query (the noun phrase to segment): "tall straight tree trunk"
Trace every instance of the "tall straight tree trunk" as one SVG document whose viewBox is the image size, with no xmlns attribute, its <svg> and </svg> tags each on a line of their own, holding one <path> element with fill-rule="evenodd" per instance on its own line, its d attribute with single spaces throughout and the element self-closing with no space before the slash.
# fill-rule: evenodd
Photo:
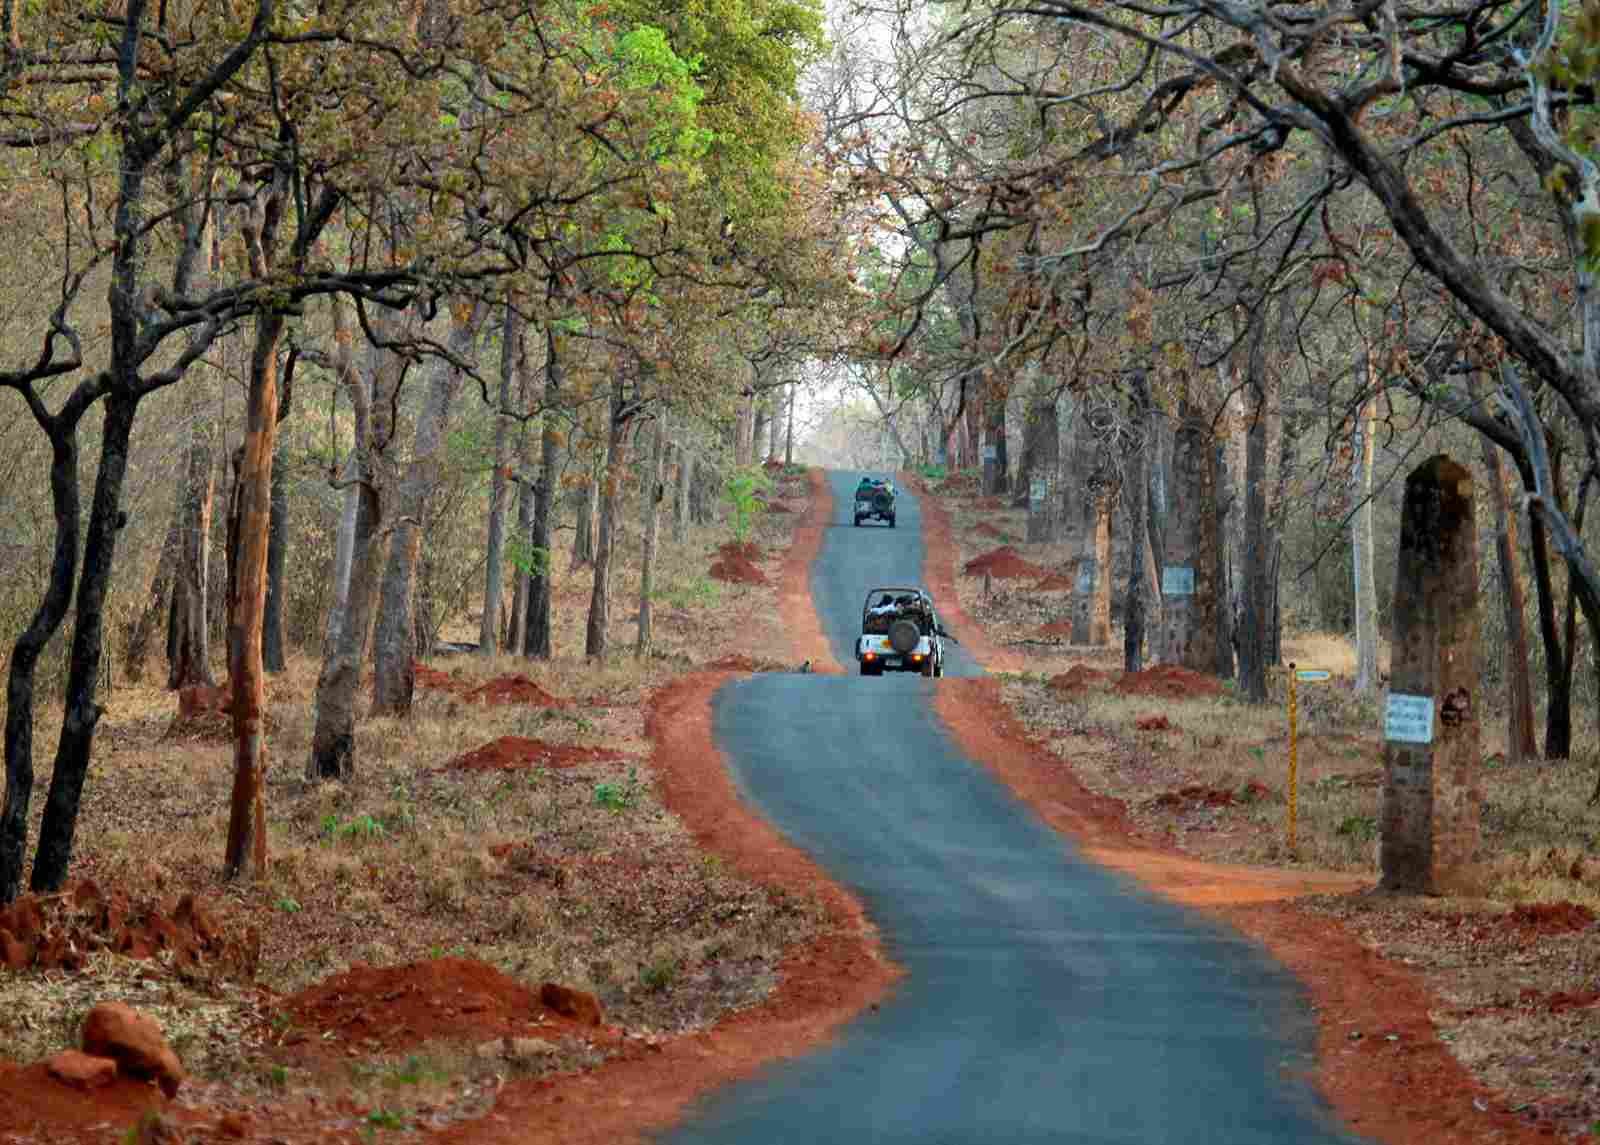
<svg viewBox="0 0 1600 1145">
<path fill-rule="evenodd" d="M 561 399 L 561 369 L 560 346 L 554 331 L 546 329 L 546 350 L 545 411 L 542 419 L 540 476 L 534 492 L 532 524 L 534 575 L 530 578 L 528 604 L 523 648 L 525 656 L 548 660 L 553 654 L 552 606 L 554 565 L 552 555 L 554 520 L 560 461 L 560 442 L 555 420 L 555 412 Z"/>
<path fill-rule="evenodd" d="M 575 569 L 593 564 L 595 557 L 595 521 L 599 502 L 600 480 L 591 472 L 585 479 L 577 507 L 571 568 Z"/>
<path fill-rule="evenodd" d="M 689 516 L 690 490 L 694 474 L 695 458 L 681 442 L 675 448 L 678 466 L 677 470 L 671 535 L 672 541 L 676 544 L 684 542 Z"/>
<path fill-rule="evenodd" d="M 38 660 L 68 612 L 77 562 L 80 519 L 77 426 L 87 403 L 74 402 L 53 416 L 45 414 L 41 405 L 32 409 L 51 441 L 52 457 L 50 480 L 55 536 L 48 585 L 29 623 L 14 644 L 8 668 L 4 749 L 6 778 L 4 800 L 0 807 L 0 906 L 11 902 L 20 894 L 28 838 L 29 812 L 34 783 L 33 757 L 34 679 Z"/>
<path fill-rule="evenodd" d="M 504 513 L 510 463 L 510 421 L 504 412 L 497 412 L 494 439 L 494 455 L 487 528 L 485 590 L 479 638 L 479 653 L 486 658 L 497 653 L 504 559 L 503 550 Z M 505 411 L 510 405 L 517 357 L 522 335 L 520 317 L 509 298 L 504 309 L 499 399 L 500 411 Z"/>
<path fill-rule="evenodd" d="M 346 612 L 351 580 L 354 555 L 356 525 L 360 495 L 358 478 L 360 472 L 353 451 L 339 472 L 338 484 L 343 487 L 339 525 L 336 533 L 332 591 L 333 596 L 327 615 L 323 639 L 324 656 L 337 641 Z M 365 380 L 357 379 L 355 384 L 365 386 Z"/>
<path fill-rule="evenodd" d="M 1358 692 L 1374 692 L 1379 688 L 1377 654 L 1377 604 L 1374 571 L 1374 516 L 1372 503 L 1375 431 L 1375 400 L 1369 399 L 1360 410 L 1357 441 L 1355 493 L 1357 504 L 1351 523 L 1357 655 L 1357 673 L 1355 687 Z"/>
<path fill-rule="evenodd" d="M 748 463 L 757 466 L 764 461 L 767 447 L 769 443 L 771 419 L 770 412 L 770 399 L 764 395 L 753 399 L 754 406 L 753 421 L 751 432 L 751 444 Z"/>
<path fill-rule="evenodd" d="M 261 877 L 266 871 L 265 773 L 268 759 L 264 725 L 265 681 L 262 653 L 271 504 L 271 485 L 278 410 L 278 351 L 286 324 L 282 314 L 274 312 L 257 317 L 246 412 L 246 425 L 238 483 L 237 556 L 230 582 L 228 641 L 235 754 L 229 825 L 224 862 L 224 878 Z"/>
<path fill-rule="evenodd" d="M 132 378 L 125 378 L 106 400 L 96 481 L 85 538 L 82 571 L 76 595 L 74 631 L 69 656 L 62 729 L 58 742 L 29 885 L 35 893 L 51 893 L 64 886 L 71 861 L 78 811 L 96 726 L 104 710 L 95 702 L 104 632 L 104 608 L 114 561 L 117 534 L 122 523 L 121 498 L 126 479 L 131 433 L 140 399 Z"/>
<path fill-rule="evenodd" d="M 316 694 L 313 738 L 305 774 L 308 780 L 347 780 L 355 773 L 354 737 L 358 699 L 376 579 L 382 556 L 382 501 L 377 482 L 373 445 L 387 436 L 377 425 L 376 409 L 389 410 L 388 402 L 374 402 L 368 381 L 354 366 L 346 302 L 333 299 L 336 374 L 350 398 L 354 425 L 354 444 L 346 468 L 356 504 L 350 531 L 350 564 L 346 593 L 338 624 L 328 624 L 332 638 L 325 643 Z"/>
<path fill-rule="evenodd" d="M 1508 759 L 1512 762 L 1523 762 L 1538 757 L 1525 620 L 1525 592 L 1517 556 L 1518 543 L 1516 510 L 1507 491 L 1507 475 L 1499 452 L 1486 437 L 1481 442 L 1491 502 L 1496 521 L 1496 546 L 1503 591 L 1502 598 L 1506 635 L 1506 653 L 1503 661 L 1507 679 Z"/>
<path fill-rule="evenodd" d="M 179 556 L 170 612 L 167 645 L 169 665 L 168 687 L 174 689 L 214 683 L 209 664 L 207 597 L 209 566 L 209 543 L 214 497 L 214 465 L 208 430 L 196 423 L 188 452 Z"/>
<path fill-rule="evenodd" d="M 784 462 L 786 466 L 793 466 L 794 444 L 794 426 L 797 382 L 790 382 L 789 388 L 785 426 Z"/>
<path fill-rule="evenodd" d="M 285 579 L 288 538 L 288 516 L 287 479 L 282 446 L 279 442 L 273 459 L 270 493 L 270 514 L 266 574 L 267 582 L 263 629 L 262 660 L 266 671 L 275 673 L 282 672 L 286 665 L 285 602 Z"/>
<path fill-rule="evenodd" d="M 626 461 L 625 436 L 627 424 L 622 415 L 624 391 L 622 380 L 613 383 L 605 470 L 600 486 L 600 504 L 594 560 L 593 585 L 587 623 L 585 656 L 602 660 L 607 655 L 610 602 L 610 580 L 616 515 Z"/>
<path fill-rule="evenodd" d="M 1005 492 L 1009 463 L 1005 427 L 1005 413 L 1006 397 L 1004 392 L 989 393 L 985 386 L 984 403 L 986 444 L 983 458 L 982 485 L 985 495 L 1000 495 Z"/>
<path fill-rule="evenodd" d="M 1139 446 L 1130 460 L 1130 470 L 1126 478 L 1128 521 L 1128 573 L 1124 615 L 1124 672 L 1138 672 L 1142 670 L 1149 588 L 1147 569 L 1148 557 L 1148 469 L 1153 440 L 1146 431 Z M 1148 431 L 1148 412 L 1151 400 L 1147 379 L 1143 371 L 1135 371 L 1132 376 L 1134 422 Z M 1055 406 L 1051 403 L 1052 418 Z"/>
<path fill-rule="evenodd" d="M 1548 760 L 1571 758 L 1571 713 L 1572 677 L 1568 669 L 1568 651 L 1558 631 L 1548 545 L 1547 527 L 1538 513 L 1529 513 L 1530 549 L 1546 672 L 1546 721 L 1543 757 Z M 1568 634 L 1575 631 L 1569 606 Z"/>
<path fill-rule="evenodd" d="M 1269 397 L 1267 380 L 1252 368 L 1251 393 L 1253 407 L 1246 432 L 1243 513 L 1242 589 L 1238 639 L 1239 689 L 1250 702 L 1267 702 L 1268 629 L 1274 593 L 1271 580 L 1276 570 L 1270 549 L 1267 524 L 1266 484 L 1267 432 Z"/>
<path fill-rule="evenodd" d="M 658 548 L 660 521 L 660 504 L 663 498 L 663 474 L 666 443 L 666 412 L 661 410 L 654 422 L 651 458 L 646 487 L 643 491 L 644 519 L 638 625 L 635 655 L 643 658 L 649 654 L 652 638 L 652 595 L 654 587 L 654 569 Z"/>
<path fill-rule="evenodd" d="M 414 695 L 415 593 L 422 537 L 421 518 L 438 478 L 451 408 L 462 383 L 462 372 L 445 360 L 435 366 L 423 410 L 416 426 L 413 456 L 400 488 L 381 589 L 379 619 L 374 645 L 373 713 L 389 715 L 409 715 Z M 469 360 L 483 316 L 483 304 L 477 303 L 469 314 L 453 316 L 447 343 L 453 357 Z"/>
</svg>

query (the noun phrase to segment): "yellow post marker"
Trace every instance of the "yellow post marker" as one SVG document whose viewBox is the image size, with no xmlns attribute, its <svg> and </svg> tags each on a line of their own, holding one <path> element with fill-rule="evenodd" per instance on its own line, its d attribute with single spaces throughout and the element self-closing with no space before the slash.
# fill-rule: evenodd
<svg viewBox="0 0 1600 1145">
<path fill-rule="evenodd" d="M 1289 669 L 1287 712 L 1289 741 L 1288 756 L 1287 791 L 1288 810 L 1287 815 L 1287 845 L 1292 858 L 1295 854 L 1297 843 L 1297 712 L 1296 683 L 1298 675 L 1295 664 L 1291 661 Z"/>
</svg>

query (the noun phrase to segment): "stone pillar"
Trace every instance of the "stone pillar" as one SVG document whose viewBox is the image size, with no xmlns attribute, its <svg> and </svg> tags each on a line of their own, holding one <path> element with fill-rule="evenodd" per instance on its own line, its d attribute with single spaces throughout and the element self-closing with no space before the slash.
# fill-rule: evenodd
<svg viewBox="0 0 1600 1145">
<path fill-rule="evenodd" d="M 1477 595 L 1477 549 L 1471 472 L 1442 454 L 1414 469 L 1406 481 L 1393 609 L 1391 679 L 1384 724 L 1385 766 L 1380 826 L 1380 885 L 1386 890 L 1427 893 L 1449 890 L 1472 860 L 1478 844 L 1481 795 L 1479 784 L 1479 711 L 1483 702 L 1479 663 Z"/>
<path fill-rule="evenodd" d="M 1167 514 L 1162 538 L 1165 551 L 1161 555 L 1161 582 L 1164 611 L 1152 641 L 1153 658 L 1160 663 L 1175 663 L 1206 674 L 1215 673 L 1217 658 L 1217 528 L 1214 450 L 1214 436 L 1204 412 L 1181 400 L 1177 411 L 1172 463 L 1167 484 Z"/>
</svg>

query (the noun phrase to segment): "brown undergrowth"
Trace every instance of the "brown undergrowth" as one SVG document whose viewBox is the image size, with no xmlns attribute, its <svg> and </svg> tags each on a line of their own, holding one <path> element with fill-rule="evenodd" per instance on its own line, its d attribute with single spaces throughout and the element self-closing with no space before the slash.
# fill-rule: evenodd
<svg viewBox="0 0 1600 1145">
<path fill-rule="evenodd" d="M 785 960 L 837 927 L 834 907 L 740 870 L 732 855 L 706 852 L 662 797 L 646 724 L 652 697 L 678 679 L 723 680 L 704 666 L 758 649 L 744 671 L 795 668 L 774 587 L 723 583 L 707 575 L 705 552 L 728 534 L 698 529 L 680 546 L 662 543 L 652 655 L 633 658 L 636 555 L 624 542 L 613 581 L 613 659 L 599 666 L 580 657 L 589 570 L 556 571 L 555 661 L 453 656 L 424 666 L 409 719 L 363 719 L 357 728 L 357 776 L 347 784 L 308 784 L 300 777 L 310 740 L 315 664 L 301 656 L 269 688 L 274 730 L 268 794 L 271 870 L 259 885 L 231 886 L 217 881 L 227 811 L 228 745 L 168 735 L 174 700 L 161 690 L 124 688 L 110 695 L 83 808 L 74 873 L 115 894 L 137 887 L 137 925 L 198 900 L 208 928 L 251 937 L 250 959 L 194 958 L 169 949 L 133 950 L 146 934 L 81 943 L 74 970 L 0 972 L 0 1056 L 25 1065 L 73 1043 L 79 1018 L 93 1001 L 124 1000 L 157 1017 L 192 1076 L 165 1112 L 182 1130 L 266 1141 L 360 1141 L 385 1128 L 486 1131 L 496 1095 L 510 1082 L 564 1077 L 672 1043 L 771 998 Z M 0 1141 L 98 1141 L 129 1126 L 141 1103 L 119 1089 L 99 1100 L 0 1062 Z M 766 579 L 778 577 L 815 485 L 797 473 L 778 482 L 791 513 L 760 514 L 743 558 Z M 594 994 L 605 1013 L 602 1027 L 575 1028 L 528 1002 L 546 981 Z M 473 639 L 473 616 L 444 638 Z M 699 766 L 721 767 L 708 749 Z"/>
</svg>

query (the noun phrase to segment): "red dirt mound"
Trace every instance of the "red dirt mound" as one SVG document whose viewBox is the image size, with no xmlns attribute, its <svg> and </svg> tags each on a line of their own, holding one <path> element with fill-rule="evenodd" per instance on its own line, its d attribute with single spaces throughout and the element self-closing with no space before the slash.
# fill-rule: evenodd
<svg viewBox="0 0 1600 1145">
<path fill-rule="evenodd" d="M 1236 801 L 1235 793 L 1226 789 L 1209 788 L 1199 785 L 1189 785 L 1182 788 L 1159 795 L 1153 801 L 1157 806 L 1174 807 L 1182 807 L 1192 804 L 1199 804 L 1211 807 L 1232 806 Z"/>
<path fill-rule="evenodd" d="M 1135 673 L 1126 673 L 1114 684 L 1117 690 L 1126 694 L 1156 696 L 1177 699 L 1214 697 L 1222 694 L 1223 687 L 1217 678 L 1175 665 L 1163 664 Z"/>
<path fill-rule="evenodd" d="M 746 556 L 737 553 L 730 556 L 726 556 L 712 564 L 709 569 L 710 578 L 730 583 L 756 585 L 764 585 L 769 582 L 763 572 Z"/>
<path fill-rule="evenodd" d="M 1037 634 L 1041 636 L 1063 636 L 1070 637 L 1072 630 L 1071 622 L 1059 621 L 1046 624 L 1038 629 Z"/>
<path fill-rule="evenodd" d="M 1073 578 L 1061 573 L 1051 573 L 1034 586 L 1036 591 L 1070 591 L 1074 589 L 1075 585 Z"/>
<path fill-rule="evenodd" d="M 231 688 L 228 681 L 224 681 L 220 686 L 200 684 L 178 689 L 179 709 L 164 735 L 168 739 L 177 738 L 216 741 L 225 741 L 232 738 L 231 702 Z"/>
<path fill-rule="evenodd" d="M 1166 716 L 1158 714 L 1146 714 L 1136 718 L 1135 723 L 1136 729 L 1142 731 L 1162 731 L 1171 730 L 1173 726 Z"/>
<path fill-rule="evenodd" d="M 964 566 L 964 573 L 972 577 L 987 573 L 998 579 L 1007 579 L 1025 577 L 1042 577 L 1046 571 L 1025 560 L 1010 545 L 1004 545 L 970 560 Z"/>
<path fill-rule="evenodd" d="M 524 704 L 550 708 L 567 706 L 571 702 L 554 696 L 528 678 L 519 674 L 499 677 L 462 694 L 462 699 L 468 702 L 487 705 L 502 704 Z"/>
<path fill-rule="evenodd" d="M 451 692 L 461 692 L 466 686 L 462 681 L 448 674 L 418 662 L 413 662 L 414 682 L 416 686 Z"/>
<path fill-rule="evenodd" d="M 613 761 L 624 758 L 623 754 L 612 749 L 564 744 L 554 744 L 536 739 L 514 736 L 503 736 L 454 758 L 446 765 L 448 769 L 480 772 L 516 770 L 533 767 L 566 768 L 587 763 Z"/>
<path fill-rule="evenodd" d="M 760 560 L 764 555 L 760 547 L 753 542 L 740 543 L 735 541 L 730 541 L 724 543 L 714 550 L 715 554 L 725 560 L 741 557 L 752 562 Z"/>
<path fill-rule="evenodd" d="M 537 994 L 486 963 L 460 958 L 445 958 L 382 968 L 359 964 L 282 1001 L 280 1012 L 290 1020 L 283 1036 L 284 1044 L 299 1044 L 308 1030 L 335 1034 L 341 1043 L 355 1043 L 371 1051 L 391 1052 L 411 1048 L 431 1039 L 478 1043 L 499 1036 L 552 1036 L 577 1026 L 542 1005 Z"/>
<path fill-rule="evenodd" d="M 1067 694 L 1074 694 L 1104 688 L 1110 686 L 1110 677 L 1108 673 L 1081 665 L 1074 665 L 1064 672 L 1049 678 L 1048 685 L 1051 689 Z"/>
<path fill-rule="evenodd" d="M 175 968 L 192 971 L 206 964 L 234 979 L 253 979 L 259 954 L 259 938 L 248 932 L 242 939 L 226 932 L 202 901 L 187 893 L 164 908 L 151 899 L 132 900 L 122 889 L 102 890 L 93 880 L 85 879 L 54 895 L 26 895 L 0 910 L 0 966 L 15 970 L 79 970 L 90 952 L 106 949 L 136 959 L 151 959 L 161 952 L 170 952 Z"/>
</svg>

